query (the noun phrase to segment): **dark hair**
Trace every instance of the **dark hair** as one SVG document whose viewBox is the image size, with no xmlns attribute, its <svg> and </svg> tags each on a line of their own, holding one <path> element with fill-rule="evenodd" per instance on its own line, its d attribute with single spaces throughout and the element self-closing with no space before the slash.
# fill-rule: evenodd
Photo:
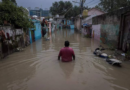
<svg viewBox="0 0 130 90">
<path fill-rule="evenodd" d="M 69 41 L 65 41 L 65 47 L 69 47 Z"/>
</svg>

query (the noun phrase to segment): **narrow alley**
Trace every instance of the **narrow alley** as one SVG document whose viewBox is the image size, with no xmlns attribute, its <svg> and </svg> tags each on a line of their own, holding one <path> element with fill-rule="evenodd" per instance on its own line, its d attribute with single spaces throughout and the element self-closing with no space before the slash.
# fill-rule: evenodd
<svg viewBox="0 0 130 90">
<path fill-rule="evenodd" d="M 99 44 L 93 40 L 86 38 L 84 38 L 81 34 L 76 32 L 73 30 L 63 29 L 65 30 L 59 30 L 55 31 L 52 35 L 49 36 L 50 40 L 47 41 L 43 39 L 37 41 L 28 47 L 27 47 L 21 52 L 17 52 L 10 55 L 4 59 L 0 61 L 0 90 L 129 90 L 130 88 L 130 77 L 129 79 L 130 73 L 129 71 L 130 67 L 130 62 L 125 63 L 125 62 L 122 63 L 122 67 L 116 67 L 109 64 L 103 59 L 99 58 L 94 55 L 93 54 L 94 49 L 99 46 Z M 64 48 L 64 43 L 65 39 L 70 41 L 70 45 L 74 50 L 76 56 L 76 60 L 72 62 L 65 63 L 57 60 L 59 51 L 63 46 Z"/>
</svg>

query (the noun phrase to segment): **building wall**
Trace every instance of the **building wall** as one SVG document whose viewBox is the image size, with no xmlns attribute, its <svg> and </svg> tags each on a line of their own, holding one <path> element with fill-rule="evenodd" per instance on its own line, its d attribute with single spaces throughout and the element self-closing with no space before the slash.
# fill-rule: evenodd
<svg viewBox="0 0 130 90">
<path fill-rule="evenodd" d="M 1 29 L 2 33 L 1 31 L 1 37 L 4 37 L 0 39 L 2 39 L 0 42 L 0 58 L 3 58 L 3 56 L 6 56 L 10 54 L 15 51 L 16 48 L 19 47 L 24 47 L 25 43 L 24 44 L 23 34 L 23 30 L 21 29 L 12 29 L 12 27 L 10 26 L 2 26 Z"/>
<path fill-rule="evenodd" d="M 30 10 L 30 16 L 37 15 L 39 17 L 48 17 L 49 15 L 49 10 L 44 10 L 40 9 L 38 10 Z"/>
<path fill-rule="evenodd" d="M 100 27 L 100 34 L 101 32 L 100 37 L 100 42 L 101 42 L 108 45 L 110 48 L 117 48 L 118 44 L 119 29 L 120 25 L 120 19 L 115 15 L 116 16 L 112 15 L 114 16 L 106 15 L 103 15 L 95 17 L 93 19 L 93 25 L 96 25 L 101 24 Z M 98 28 L 97 29 L 99 32 Z M 96 28 L 95 29 L 96 31 Z"/>
<path fill-rule="evenodd" d="M 31 20 L 34 22 L 35 28 L 36 29 L 32 28 L 29 29 L 30 41 L 32 44 L 32 36 L 31 31 L 34 30 L 34 36 L 35 34 L 34 38 L 35 36 L 35 41 L 36 41 L 42 38 L 41 27 L 40 21 L 35 20 Z"/>
<path fill-rule="evenodd" d="M 49 10 L 43 10 L 42 15 L 44 17 L 48 17 L 50 13 Z"/>
<path fill-rule="evenodd" d="M 5 33 L 9 33 L 10 38 L 11 37 L 17 35 L 22 35 L 23 34 L 23 30 L 21 29 L 17 29 L 13 30 L 11 26 L 5 26 L 4 25 L 3 30 L 7 39 L 7 34 Z"/>
<path fill-rule="evenodd" d="M 109 47 L 116 48 L 118 47 L 119 38 L 120 36 L 119 37 L 120 33 L 119 35 L 120 30 L 121 18 L 122 15 L 127 12 L 130 11 L 130 7 L 125 7 L 127 8 L 120 9 L 116 11 L 105 14 L 98 16 L 97 16 L 92 19 L 93 23 L 93 25 L 96 25 L 101 24 L 101 30 L 100 28 L 101 32 L 101 39 L 100 37 L 101 41 L 102 42 L 108 45 Z"/>
<path fill-rule="evenodd" d="M 103 12 L 97 9 L 92 9 L 88 11 L 88 14 L 89 16 L 94 15 L 98 15 L 105 14 Z"/>
<path fill-rule="evenodd" d="M 92 18 L 86 20 L 84 19 L 82 22 L 82 24 L 92 24 Z"/>
<path fill-rule="evenodd" d="M 100 32 L 101 28 L 101 24 L 97 25 L 92 25 L 92 37 L 96 40 L 100 42 L 101 30 Z"/>
<path fill-rule="evenodd" d="M 96 16 L 104 14 L 105 13 L 97 9 L 94 8 L 88 11 L 88 16 L 90 16 L 82 20 L 82 24 L 92 24 L 92 18 Z"/>
<path fill-rule="evenodd" d="M 37 40 L 41 39 L 42 36 L 41 31 L 41 24 L 39 23 L 35 23 L 36 30 L 35 31 L 35 40 Z"/>
<path fill-rule="evenodd" d="M 81 25 L 81 19 L 80 18 L 76 18 L 74 23 L 75 27 L 75 29 L 80 30 L 81 26 L 80 23 Z"/>
</svg>

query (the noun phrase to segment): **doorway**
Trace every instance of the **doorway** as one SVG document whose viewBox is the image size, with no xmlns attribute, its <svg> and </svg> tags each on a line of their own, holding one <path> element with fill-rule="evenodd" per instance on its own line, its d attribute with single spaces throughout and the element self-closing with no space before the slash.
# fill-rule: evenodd
<svg viewBox="0 0 130 90">
<path fill-rule="evenodd" d="M 130 44 L 130 12 L 126 12 L 128 13 L 123 14 L 121 20 L 121 28 L 119 36 L 119 47 L 118 45 L 119 49 L 120 49 L 124 51 L 124 52 L 128 52 L 126 51 L 130 50 L 130 46 L 129 48 Z"/>
</svg>

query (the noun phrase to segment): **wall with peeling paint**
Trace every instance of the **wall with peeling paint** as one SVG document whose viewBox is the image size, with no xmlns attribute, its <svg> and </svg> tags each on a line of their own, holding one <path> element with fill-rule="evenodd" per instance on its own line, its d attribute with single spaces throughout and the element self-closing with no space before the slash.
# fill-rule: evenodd
<svg viewBox="0 0 130 90">
<path fill-rule="evenodd" d="M 109 45 L 109 47 L 114 47 L 115 49 L 118 43 L 119 29 L 119 25 L 107 24 L 103 24 L 105 25 L 101 25 L 101 35 L 100 39 L 102 43 Z"/>
<path fill-rule="evenodd" d="M 101 32 L 101 24 L 97 25 L 92 25 L 92 37 L 96 40 L 100 42 Z"/>
<path fill-rule="evenodd" d="M 117 46 L 118 42 L 118 38 L 120 29 L 119 30 L 120 26 L 120 19 L 116 16 L 102 16 L 98 17 L 95 17 L 92 19 L 96 21 L 97 20 L 98 20 L 95 24 L 93 20 L 93 26 L 94 25 L 99 25 L 100 24 L 100 30 L 99 30 L 98 30 L 99 28 L 97 27 L 99 26 L 95 27 L 96 30 L 97 28 L 97 32 L 98 34 L 99 32 L 98 31 L 101 31 L 100 32 L 100 43 L 101 42 L 108 45 L 109 47 L 113 48 L 117 48 L 118 44 Z"/>
<path fill-rule="evenodd" d="M 100 36 L 100 41 L 105 44 L 106 44 L 110 47 L 113 48 L 117 48 L 118 46 L 118 41 L 120 29 L 121 18 L 122 14 L 130 10 L 129 8 L 122 8 L 124 9 L 120 9 L 116 11 L 109 13 L 104 14 L 99 16 L 93 17 L 92 21 L 93 25 L 99 25 L 99 24 L 101 25 L 100 32 L 101 33 Z"/>
</svg>

